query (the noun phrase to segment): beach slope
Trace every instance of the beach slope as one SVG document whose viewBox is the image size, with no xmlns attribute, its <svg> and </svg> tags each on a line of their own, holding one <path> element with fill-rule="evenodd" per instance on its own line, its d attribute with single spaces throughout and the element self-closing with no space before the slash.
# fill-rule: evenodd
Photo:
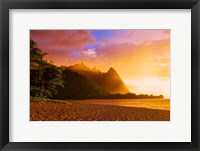
<svg viewBox="0 0 200 151">
<path fill-rule="evenodd" d="M 116 106 L 108 105 L 86 104 L 79 104 L 73 103 L 69 104 L 65 103 L 45 102 L 31 102 L 30 105 L 30 120 L 33 121 L 169 121 L 170 119 L 170 111 L 143 108 L 129 107 Z"/>
</svg>

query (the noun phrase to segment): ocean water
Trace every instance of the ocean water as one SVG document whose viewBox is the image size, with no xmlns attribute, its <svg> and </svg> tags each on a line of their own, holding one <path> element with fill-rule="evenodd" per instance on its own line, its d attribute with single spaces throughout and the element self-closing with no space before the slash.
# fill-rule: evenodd
<svg viewBox="0 0 200 151">
<path fill-rule="evenodd" d="M 119 106 L 134 107 L 146 108 L 153 109 L 165 110 L 169 111 L 170 109 L 170 99 L 103 99 L 101 100 L 83 100 L 75 101 L 75 102 L 83 104 L 92 104 L 109 105 Z"/>
</svg>

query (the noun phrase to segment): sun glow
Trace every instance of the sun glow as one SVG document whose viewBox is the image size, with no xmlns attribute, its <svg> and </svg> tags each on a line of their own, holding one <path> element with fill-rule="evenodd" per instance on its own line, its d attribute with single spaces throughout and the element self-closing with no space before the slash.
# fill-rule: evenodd
<svg viewBox="0 0 200 151">
<path fill-rule="evenodd" d="M 147 79 L 141 78 L 143 79 L 128 80 L 124 80 L 126 84 L 130 91 L 135 93 L 138 94 L 147 94 L 152 95 L 150 94 L 159 95 L 163 94 L 165 98 L 170 98 L 170 79 L 168 78 L 145 78 Z"/>
<path fill-rule="evenodd" d="M 99 30 L 52 30 L 33 30 L 31 33 L 31 38 L 37 42 L 40 49 L 49 53 L 45 58 L 48 61 L 52 60 L 56 65 L 61 66 L 61 65 L 68 66 L 82 62 L 90 67 L 96 67 L 103 72 L 107 72 L 110 67 L 112 67 L 116 70 L 131 92 L 139 94 L 151 94 L 158 95 L 162 94 L 168 99 L 170 96 L 170 30 Z"/>
</svg>

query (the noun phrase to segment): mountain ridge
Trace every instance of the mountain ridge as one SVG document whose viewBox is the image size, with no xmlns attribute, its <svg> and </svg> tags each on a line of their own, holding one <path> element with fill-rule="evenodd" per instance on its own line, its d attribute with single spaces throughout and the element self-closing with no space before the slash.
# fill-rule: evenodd
<svg viewBox="0 0 200 151">
<path fill-rule="evenodd" d="M 63 79 L 64 83 L 64 87 L 60 87 L 58 88 L 58 92 L 54 98 L 55 99 L 94 99 L 92 98 L 107 96 L 108 94 L 107 92 L 100 87 L 95 84 L 84 76 L 76 72 L 74 72 L 68 69 L 65 69 L 63 72 L 64 76 Z"/>
<path fill-rule="evenodd" d="M 86 77 L 91 81 L 98 86 L 102 88 L 109 93 L 114 94 L 118 94 L 116 93 L 123 94 L 130 93 L 130 92 L 125 84 L 117 72 L 113 67 L 110 67 L 108 71 L 106 72 L 101 72 L 98 68 L 97 70 L 95 66 L 95 70 L 91 69 L 82 63 L 78 64 L 76 64 L 65 67 L 65 68 L 74 72 L 76 72 Z"/>
<path fill-rule="evenodd" d="M 137 95 L 134 93 L 130 92 L 120 77 L 116 70 L 112 67 L 111 66 L 107 72 L 101 72 L 101 71 L 97 69 L 93 70 L 87 67 L 87 66 L 82 69 L 85 69 L 81 71 L 82 67 L 78 65 L 75 66 L 79 68 L 73 68 L 73 64 L 72 66 L 65 67 L 67 66 L 61 66 L 64 68 L 63 75 L 64 86 L 60 86 L 57 90 L 58 93 L 52 98 L 56 99 L 65 100 L 73 99 L 71 100 L 90 99 L 143 99 L 150 98 L 155 99 L 160 98 L 164 98 L 164 96 L 163 95 L 155 96 L 143 94 Z"/>
</svg>

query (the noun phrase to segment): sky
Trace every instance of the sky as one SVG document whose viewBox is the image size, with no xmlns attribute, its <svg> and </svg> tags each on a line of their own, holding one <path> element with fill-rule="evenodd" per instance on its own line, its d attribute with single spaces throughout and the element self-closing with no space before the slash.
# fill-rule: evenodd
<svg viewBox="0 0 200 151">
<path fill-rule="evenodd" d="M 30 38 L 36 42 L 41 50 L 50 53 L 44 58 L 48 61 L 53 61 L 55 65 L 59 66 L 63 65 L 66 66 L 83 62 L 87 66 L 91 68 L 95 67 L 103 72 L 107 72 L 111 66 L 116 70 L 131 92 L 138 94 L 151 94 L 158 95 L 162 94 L 166 98 L 170 98 L 170 30 L 140 30 L 135 30 L 30 30 Z"/>
</svg>

